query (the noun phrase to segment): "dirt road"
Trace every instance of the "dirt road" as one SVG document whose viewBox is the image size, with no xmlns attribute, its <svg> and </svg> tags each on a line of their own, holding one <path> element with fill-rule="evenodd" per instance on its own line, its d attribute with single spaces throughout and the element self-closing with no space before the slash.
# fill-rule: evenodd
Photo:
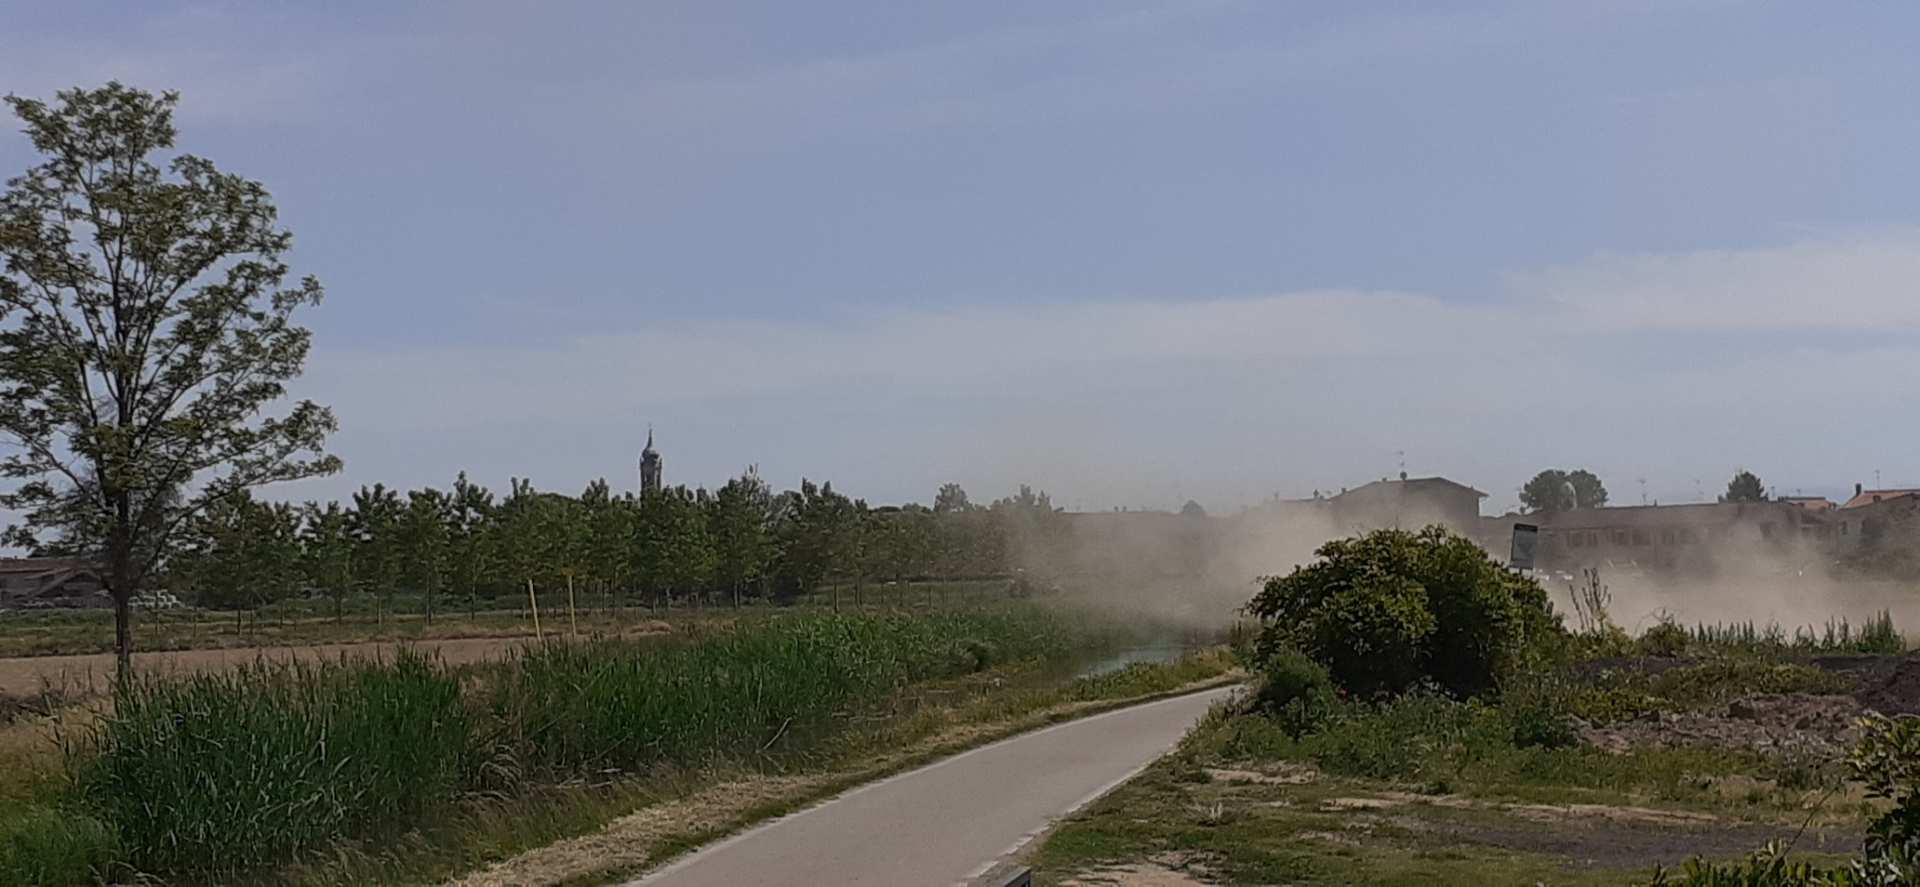
<svg viewBox="0 0 1920 887">
<path fill-rule="evenodd" d="M 372 642 L 201 650 L 135 652 L 135 668 L 143 674 L 195 672 L 225 669 L 252 662 L 261 657 L 310 661 L 355 657 L 389 656 L 401 643 L 388 641 Z M 24 695 L 38 692 L 44 684 L 84 694 L 90 689 L 106 691 L 114 671 L 114 656 L 110 654 L 0 658 L 0 695 Z M 530 636 L 417 641 L 409 644 L 419 650 L 434 652 L 452 665 L 495 658 L 531 640 Z"/>
<path fill-rule="evenodd" d="M 723 885 L 949 885 L 963 883 L 1019 849 L 1053 822 L 1105 793 L 1172 748 L 1211 705 L 1234 690 L 1221 688 L 1114 711 L 1011 738 L 849 792 L 828 802 L 712 845 L 635 882 L 635 887 L 719 887 Z"/>
</svg>

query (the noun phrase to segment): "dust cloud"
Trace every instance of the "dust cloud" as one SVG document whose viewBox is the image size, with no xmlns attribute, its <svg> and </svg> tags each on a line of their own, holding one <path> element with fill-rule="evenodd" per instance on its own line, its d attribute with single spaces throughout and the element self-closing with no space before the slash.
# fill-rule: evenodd
<svg viewBox="0 0 1920 887">
<path fill-rule="evenodd" d="M 1340 525 L 1327 508 L 1255 508 L 1229 517 L 1161 512 L 1113 512 L 1064 515 L 1064 527 L 1021 546 L 1020 566 L 1038 581 L 1056 586 L 1077 602 L 1148 618 L 1195 632 L 1217 632 L 1232 624 L 1266 577 L 1280 575 L 1309 562 L 1321 544 L 1367 528 Z M 1799 628 L 1821 633 L 1831 621 L 1846 620 L 1855 630 L 1884 609 L 1908 633 L 1920 627 L 1920 591 L 1914 582 L 1875 576 L 1855 568 L 1832 544 L 1794 540 L 1781 543 L 1725 539 L 1693 548 L 1684 562 L 1655 568 L 1632 562 L 1567 563 L 1535 573 L 1558 613 L 1570 613 L 1576 589 L 1590 567 L 1611 596 L 1610 616 L 1633 635 L 1667 618 L 1687 625 L 1753 623 L 1760 631 L 1777 624 L 1790 639 Z M 1506 561 L 1505 539 L 1470 533 L 1497 561 Z M 1411 514 L 1400 525 L 1411 530 L 1439 516 Z M 1483 519 L 1481 529 L 1498 521 Z"/>
</svg>

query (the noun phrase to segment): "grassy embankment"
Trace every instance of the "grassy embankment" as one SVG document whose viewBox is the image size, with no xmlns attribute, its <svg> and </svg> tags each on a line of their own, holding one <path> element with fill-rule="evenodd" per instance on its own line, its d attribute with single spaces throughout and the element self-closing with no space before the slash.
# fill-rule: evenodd
<svg viewBox="0 0 1920 887">
<path fill-rule="evenodd" d="M 1087 872 L 1151 869 L 1162 878 L 1183 874 L 1211 883 L 1369 884 L 1619 884 L 1647 881 L 1655 861 L 1671 866 L 1692 855 L 1734 860 L 1774 839 L 1813 859 L 1851 852 L 1874 809 L 1831 748 L 1758 738 L 1750 744 L 1648 743 L 1610 751 L 1594 746 L 1582 732 L 1628 723 L 1650 734 L 1687 713 L 1726 713 L 1731 701 L 1761 694 L 1843 694 L 1857 689 L 1862 676 L 1814 666 L 1820 654 L 1898 654 L 1904 643 L 1883 614 L 1858 633 L 1840 622 L 1794 634 L 1749 626 L 1657 627 L 1635 640 L 1606 630 L 1575 637 L 1556 667 L 1514 684 L 1503 695 L 1466 701 L 1420 691 L 1376 703 L 1337 698 L 1316 717 L 1246 708 L 1218 710 L 1171 756 L 1064 825 L 1035 852 L 1041 883 L 1056 883 Z M 1772 728 L 1733 718 L 1731 733 L 1762 734 Z"/>
<path fill-rule="evenodd" d="M 140 682 L 88 711 L 70 711 L 49 729 L 21 723 L 0 733 L 13 766 L 0 779 L 0 881 L 60 884 L 154 873 L 175 883 L 420 881 L 458 873 L 575 834 L 647 805 L 669 804 L 728 781 L 771 780 L 792 790 L 743 797 L 694 828 L 654 832 L 648 846 L 663 851 L 889 764 L 905 766 L 913 747 L 971 719 L 1007 728 L 1071 704 L 1144 695 L 1220 675 L 1231 665 L 1222 654 L 1077 682 L 1064 671 L 1077 653 L 1124 643 L 1129 630 L 1113 623 L 1019 605 L 930 614 L 783 614 L 688 626 L 671 637 L 552 644 L 518 653 L 505 662 L 450 668 L 413 653 L 384 663 L 260 664 L 225 673 Z M 985 740 L 990 728 L 959 740 Z"/>
</svg>

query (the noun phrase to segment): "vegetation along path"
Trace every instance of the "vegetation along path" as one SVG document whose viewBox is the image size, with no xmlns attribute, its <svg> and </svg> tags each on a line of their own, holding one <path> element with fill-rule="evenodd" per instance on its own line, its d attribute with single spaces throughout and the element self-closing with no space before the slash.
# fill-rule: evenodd
<svg viewBox="0 0 1920 887">
<path fill-rule="evenodd" d="M 635 882 L 650 887 L 757 884 L 948 885 L 964 881 L 1017 850 L 1056 819 L 1095 799 L 1171 749 L 1213 704 L 1228 697 L 1233 688 L 1219 688 L 1122 709 L 1025 734 L 848 792 L 826 803 L 715 844 Z"/>
</svg>

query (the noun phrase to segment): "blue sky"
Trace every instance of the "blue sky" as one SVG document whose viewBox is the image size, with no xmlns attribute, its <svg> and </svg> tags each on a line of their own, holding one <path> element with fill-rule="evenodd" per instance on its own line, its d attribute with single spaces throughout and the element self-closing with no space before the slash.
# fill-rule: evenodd
<svg viewBox="0 0 1920 887">
<path fill-rule="evenodd" d="M 296 237 L 295 269 L 327 284 L 303 393 L 336 408 L 344 475 L 282 488 L 280 495 L 334 497 L 362 483 L 445 484 L 460 468 L 499 488 L 514 474 L 563 490 L 603 475 L 627 487 L 649 422 L 657 429 L 670 481 L 715 485 L 750 462 L 781 486 L 810 475 L 876 501 L 925 500 L 947 479 L 988 498 L 1030 481 L 1079 508 L 1237 504 L 1360 483 L 1399 470 L 1445 474 L 1489 490 L 1495 510 L 1539 467 L 1592 467 L 1622 502 L 1712 495 L 1741 466 L 1780 488 L 1839 494 L 1856 481 L 1920 482 L 1915 452 L 1920 262 L 1920 117 L 1911 109 L 1920 7 L 1881 3 L 1787 4 L 1709 0 L 1478 3 L 1092 2 L 914 4 L 818 2 L 62 4 L 0 2 L 0 89 L 31 96 L 110 79 L 182 91 L 181 147 L 267 183 Z M 0 136 L 0 172 L 33 162 L 25 138 Z"/>
</svg>

